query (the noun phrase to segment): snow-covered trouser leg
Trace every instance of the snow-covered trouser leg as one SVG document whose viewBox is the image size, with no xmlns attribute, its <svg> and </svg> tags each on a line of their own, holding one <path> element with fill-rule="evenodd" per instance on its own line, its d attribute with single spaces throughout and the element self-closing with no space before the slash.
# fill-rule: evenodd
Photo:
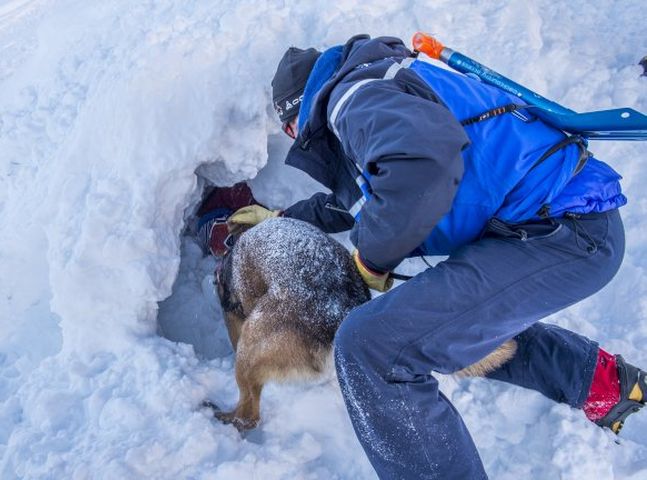
<svg viewBox="0 0 647 480">
<path fill-rule="evenodd" d="M 600 214 L 589 214 L 577 219 L 563 219 L 511 227 L 499 222 L 492 224 L 482 239 L 459 250 L 448 259 L 387 293 L 353 310 L 342 324 L 335 339 L 335 359 L 340 385 L 355 431 L 379 477 L 383 479 L 474 479 L 487 478 L 470 434 L 455 409 L 438 389 L 438 383 L 430 372 L 451 373 L 478 361 L 508 339 L 519 336 L 520 348 L 509 368 L 502 367 L 493 377 L 541 391 L 552 398 L 575 405 L 587 397 L 598 347 L 594 342 L 563 329 L 536 325 L 537 321 L 594 293 L 608 283 L 619 268 L 624 252 L 624 232 L 619 213 L 614 210 Z M 552 356 L 563 357 L 564 363 Z"/>
</svg>

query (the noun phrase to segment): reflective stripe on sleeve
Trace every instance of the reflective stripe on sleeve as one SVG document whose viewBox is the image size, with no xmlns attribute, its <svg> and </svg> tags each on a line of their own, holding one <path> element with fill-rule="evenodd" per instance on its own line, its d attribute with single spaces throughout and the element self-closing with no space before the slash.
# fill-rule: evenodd
<svg viewBox="0 0 647 480">
<path fill-rule="evenodd" d="M 339 138 L 339 133 L 336 126 L 336 121 L 340 111 L 343 106 L 348 99 L 362 86 L 370 82 L 374 81 L 379 79 L 366 79 L 359 81 L 351 86 L 338 101 L 332 111 L 330 118 L 330 124 L 332 128 L 335 135 Z"/>
</svg>

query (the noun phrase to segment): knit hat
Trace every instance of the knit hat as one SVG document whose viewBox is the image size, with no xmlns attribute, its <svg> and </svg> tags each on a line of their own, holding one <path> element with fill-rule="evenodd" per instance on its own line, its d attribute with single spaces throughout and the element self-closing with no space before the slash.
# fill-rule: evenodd
<svg viewBox="0 0 647 480">
<path fill-rule="evenodd" d="M 294 47 L 290 47 L 285 53 L 280 61 L 276 72 L 272 82 L 272 90 L 274 107 L 282 123 L 288 122 L 298 115 L 300 106 L 307 81 L 313 67 L 321 53 L 315 49 L 311 48 L 304 50 Z"/>
</svg>

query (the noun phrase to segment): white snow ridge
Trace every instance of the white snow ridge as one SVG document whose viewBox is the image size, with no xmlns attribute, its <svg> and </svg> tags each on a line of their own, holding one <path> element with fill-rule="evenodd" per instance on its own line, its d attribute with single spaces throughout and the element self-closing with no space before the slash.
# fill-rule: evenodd
<svg viewBox="0 0 647 480">
<path fill-rule="evenodd" d="M 0 0 L 0 479 L 372 479 L 376 477 L 352 431 L 335 379 L 316 384 L 268 387 L 263 394 L 263 424 L 245 439 L 232 427 L 215 422 L 198 406 L 207 397 L 235 404 L 233 358 L 211 284 L 214 265 L 182 231 L 201 194 L 202 178 L 222 186 L 250 178 L 257 198 L 272 207 L 285 207 L 316 190 L 311 180 L 280 165 L 287 147 L 272 112 L 269 86 L 277 61 L 288 45 L 330 47 L 357 33 L 410 37 L 417 29 L 434 33 L 446 44 L 578 111 L 627 106 L 647 111 L 647 81 L 636 64 L 647 52 L 644 1 L 596 2 L 549 0 L 491 2 L 436 0 L 348 0 L 333 3 L 260 0 L 107 0 L 100 2 L 33 0 Z M 442 387 L 464 416 L 492 479 L 647 479 L 647 430 L 643 428 L 619 444 L 573 409 L 552 403 L 537 394 L 490 381 L 442 379 Z M 623 354 L 628 361 L 647 367 L 647 245 L 644 232 L 647 227 L 647 147 L 636 143 L 596 143 L 590 148 L 622 174 L 629 205 L 621 210 L 627 227 L 627 256 L 618 277 L 598 295 L 549 319 L 600 341 L 607 350 Z M 413 273 L 419 266 L 410 261 L 400 271 Z"/>
</svg>

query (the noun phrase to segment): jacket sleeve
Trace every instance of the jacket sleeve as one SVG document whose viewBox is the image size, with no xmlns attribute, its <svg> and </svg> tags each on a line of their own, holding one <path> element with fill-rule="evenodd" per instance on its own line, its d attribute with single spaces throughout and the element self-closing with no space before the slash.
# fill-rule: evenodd
<svg viewBox="0 0 647 480">
<path fill-rule="evenodd" d="M 463 173 L 462 149 L 468 145 L 469 140 L 461 125 L 442 104 L 405 92 L 395 81 L 376 81 L 359 88 L 348 100 L 337 117 L 336 126 L 344 150 L 370 177 L 372 196 L 362 207 L 359 220 L 351 230 L 351 238 L 368 267 L 379 271 L 391 271 L 411 252 L 423 242 L 443 216 L 449 211 Z"/>
<path fill-rule="evenodd" d="M 316 226 L 327 233 L 335 233 L 348 230 L 353 226 L 354 220 L 351 215 L 338 205 L 334 194 L 317 193 L 308 199 L 300 201 L 283 211 L 283 216 L 297 219 L 305 221 Z"/>
</svg>

